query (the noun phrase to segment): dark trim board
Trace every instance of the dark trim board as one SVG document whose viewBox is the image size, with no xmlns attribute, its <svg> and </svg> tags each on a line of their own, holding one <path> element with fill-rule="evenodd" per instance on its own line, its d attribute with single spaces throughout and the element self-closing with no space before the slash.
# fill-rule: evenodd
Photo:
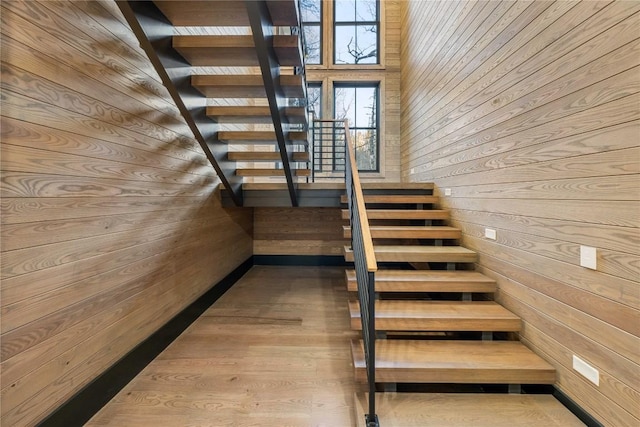
<svg viewBox="0 0 640 427">
<path fill-rule="evenodd" d="M 604 427 L 603 424 L 596 420 L 592 415 L 587 412 L 569 397 L 564 393 L 558 389 L 554 386 L 553 396 L 561 403 L 588 427 Z"/>
<path fill-rule="evenodd" d="M 77 393 L 54 412 L 38 424 L 38 426 L 49 427 L 66 426 L 64 427 L 82 426 L 88 421 L 140 372 L 229 289 L 253 266 L 253 257 L 250 257 L 191 304 L 174 317 L 162 327 Z"/>
</svg>

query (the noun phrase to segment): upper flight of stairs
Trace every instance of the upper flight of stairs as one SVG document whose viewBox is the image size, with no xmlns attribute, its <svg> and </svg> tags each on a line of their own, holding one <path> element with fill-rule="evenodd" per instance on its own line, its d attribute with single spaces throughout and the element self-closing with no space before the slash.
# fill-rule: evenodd
<svg viewBox="0 0 640 427">
<path fill-rule="evenodd" d="M 285 171 L 292 171 L 286 178 L 292 202 L 296 206 L 293 183 L 310 175 L 309 164 L 304 57 L 300 32 L 301 25 L 297 0 L 229 0 L 207 1 L 203 0 L 181 1 L 165 0 L 142 2 L 116 0 L 191 129 L 236 204 L 242 204 L 242 184 L 246 177 L 285 177 Z"/>
<path fill-rule="evenodd" d="M 449 217 L 448 211 L 436 209 L 438 201 L 427 184 L 420 195 L 415 184 L 408 189 L 370 189 L 364 191 L 374 249 L 380 268 L 375 274 L 375 313 L 376 331 L 379 338 L 376 342 L 376 383 L 481 384 L 519 385 L 526 384 L 554 384 L 555 368 L 512 337 L 521 329 L 521 319 L 489 298 L 496 289 L 495 280 L 472 270 L 477 258 L 476 253 L 459 245 L 462 231 L 446 224 Z M 366 381 L 365 361 L 362 341 L 356 340 L 351 343 L 357 380 Z M 359 303 L 354 298 L 349 303 L 352 329 L 361 330 Z M 357 292 L 355 270 L 346 270 L 346 281 L 349 292 Z M 346 261 L 353 261 L 353 251 L 346 245 L 344 252 Z M 351 238 L 351 228 L 344 226 L 344 237 Z M 343 218 L 348 219 L 348 210 L 343 210 Z M 422 267 L 415 270 L 411 265 Z"/>
</svg>

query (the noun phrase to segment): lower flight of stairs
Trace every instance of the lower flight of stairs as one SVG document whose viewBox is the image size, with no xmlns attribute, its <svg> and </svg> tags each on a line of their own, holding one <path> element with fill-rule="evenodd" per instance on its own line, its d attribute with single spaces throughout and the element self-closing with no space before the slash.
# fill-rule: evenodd
<svg viewBox="0 0 640 427">
<path fill-rule="evenodd" d="M 491 299 L 496 289 L 495 280 L 472 270 L 478 256 L 475 252 L 458 245 L 461 234 L 460 230 L 447 225 L 449 212 L 433 208 L 439 204 L 430 184 L 413 184 L 405 186 L 398 185 L 396 189 L 365 190 L 365 202 L 379 268 L 375 276 L 376 308 L 376 383 L 387 384 L 383 389 L 394 390 L 402 383 L 451 385 L 488 384 L 512 385 L 509 390 L 514 391 L 524 384 L 553 384 L 555 380 L 554 368 L 514 338 L 521 327 L 521 319 Z M 347 287 L 352 294 L 349 304 L 352 329 L 361 330 L 359 305 L 356 298 L 357 286 L 354 270 L 346 270 Z M 365 383 L 366 375 L 363 345 L 359 339 L 351 342 L 356 378 Z M 353 251 L 345 246 L 344 253 L 347 261 L 353 261 Z M 350 227 L 344 227 L 344 237 L 351 237 Z M 343 218 L 348 219 L 348 210 L 343 210 Z"/>
</svg>

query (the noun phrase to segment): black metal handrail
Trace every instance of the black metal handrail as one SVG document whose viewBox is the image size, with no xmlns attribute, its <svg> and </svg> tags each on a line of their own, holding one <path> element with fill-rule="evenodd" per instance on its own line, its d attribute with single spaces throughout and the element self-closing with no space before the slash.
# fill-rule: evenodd
<svg viewBox="0 0 640 427">
<path fill-rule="evenodd" d="M 348 125 L 344 120 L 344 130 L 347 160 L 345 164 L 345 180 L 351 227 L 351 247 L 353 252 L 362 327 L 362 334 L 369 393 L 368 411 L 365 415 L 366 427 L 378 427 L 379 423 L 375 408 L 375 346 L 376 342 L 375 319 L 375 274 L 377 266 L 362 190 L 355 158 L 355 154 Z"/>
</svg>

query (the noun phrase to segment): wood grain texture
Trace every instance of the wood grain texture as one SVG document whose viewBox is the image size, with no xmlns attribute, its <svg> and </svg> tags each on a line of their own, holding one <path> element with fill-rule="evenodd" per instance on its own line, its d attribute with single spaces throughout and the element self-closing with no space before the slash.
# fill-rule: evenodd
<svg viewBox="0 0 640 427">
<path fill-rule="evenodd" d="M 520 331 L 521 323 L 519 318 L 493 301 L 432 301 L 410 300 L 379 300 L 375 302 L 376 329 L 386 331 Z M 351 320 L 352 329 L 362 330 L 359 302 L 350 301 L 349 305 Z"/>
<path fill-rule="evenodd" d="M 522 340 L 552 363 L 558 372 L 557 386 L 607 427 L 638 424 L 637 371 L 640 328 L 639 190 L 640 168 L 640 41 L 636 29 L 640 24 L 640 5 L 634 1 L 476 3 L 470 12 L 468 2 L 402 2 L 402 16 L 406 23 L 402 30 L 402 177 L 409 182 L 436 182 L 441 208 L 451 210 L 451 225 L 462 229 L 461 244 L 478 252 L 477 270 L 498 281 L 498 300 L 523 319 Z M 585 358 L 601 371 L 601 387 L 595 387 L 571 370 L 572 354 Z M 598 269 L 594 271 L 579 266 L 581 244 L 598 248 Z M 497 241 L 484 238 L 485 227 L 497 230 Z M 451 189 L 451 196 L 444 196 L 444 188 Z M 425 43 L 438 37 L 441 43 Z"/>
<path fill-rule="evenodd" d="M 113 2 L 2 2 L 2 118 L 0 205 L 2 226 L 0 236 L 2 283 L 0 287 L 1 344 L 0 350 L 2 425 L 35 425 L 252 254 L 252 210 L 224 209 L 220 206 L 219 181 L 136 41 Z"/>
<path fill-rule="evenodd" d="M 180 426 L 193 424 L 247 426 L 259 424 L 264 426 L 311 425 L 352 426 L 356 422 L 353 418 L 353 392 L 357 389 L 350 360 L 349 343 L 356 333 L 350 332 L 346 303 L 347 293 L 343 285 L 343 268 L 255 266 L 182 335 L 141 373 L 89 422 L 89 426 L 116 426 L 129 423 Z"/>
<path fill-rule="evenodd" d="M 555 374 L 551 365 L 530 350 L 520 342 L 512 341 L 483 341 L 437 340 L 378 340 L 376 347 L 376 380 L 380 382 L 402 382 L 409 383 L 422 382 L 433 383 L 446 382 L 476 383 L 523 384 L 552 384 L 555 378 Z M 366 374 L 362 341 L 353 341 L 352 346 L 357 379 L 366 381 Z"/>
<path fill-rule="evenodd" d="M 550 427 L 584 427 L 585 425 L 551 395 L 514 395 L 461 393 L 457 394 L 435 393 L 385 393 L 376 393 L 376 406 L 381 425 L 409 427 L 458 427 L 463 426 L 486 427 L 537 427 L 542 425 Z M 359 392 L 356 397 L 357 427 L 366 427 L 364 415 L 367 411 L 368 395 Z"/>
<path fill-rule="evenodd" d="M 340 209 L 336 208 L 254 208 L 254 254 L 261 255 L 342 255 L 342 247 L 346 242 L 342 234 L 342 226 L 347 223 L 341 219 Z"/>
</svg>

